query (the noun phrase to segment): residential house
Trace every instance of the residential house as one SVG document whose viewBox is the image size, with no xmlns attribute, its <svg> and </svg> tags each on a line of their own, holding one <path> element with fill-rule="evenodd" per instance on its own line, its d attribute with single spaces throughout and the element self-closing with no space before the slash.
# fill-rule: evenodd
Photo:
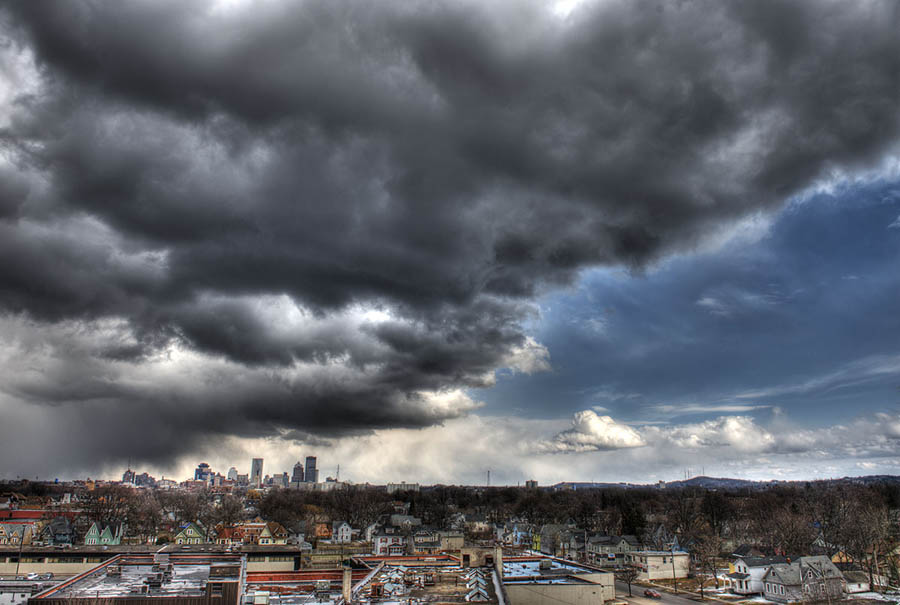
<svg viewBox="0 0 900 605">
<path fill-rule="evenodd" d="M 690 568 L 690 555 L 684 551 L 634 551 L 625 554 L 625 563 L 637 567 L 639 571 L 638 580 L 650 580 L 680 578 L 687 578 Z"/>
<path fill-rule="evenodd" d="M 751 558 L 757 558 L 765 556 L 763 552 L 755 546 L 745 543 L 734 549 L 732 556 L 744 558 L 750 557 Z"/>
<path fill-rule="evenodd" d="M 220 545 L 229 546 L 236 546 L 243 543 L 240 533 L 236 527 L 228 526 L 224 526 L 220 524 L 215 529 L 215 543 Z"/>
<path fill-rule="evenodd" d="M 59 516 L 44 524 L 40 534 L 40 539 L 43 544 L 50 546 L 72 545 L 75 541 L 75 531 L 71 520 L 66 517 Z"/>
<path fill-rule="evenodd" d="M 449 527 L 455 530 L 464 530 L 466 525 L 466 515 L 461 512 L 457 511 L 450 514 L 448 523 Z"/>
<path fill-rule="evenodd" d="M 384 527 L 373 536 L 373 553 L 377 555 L 400 555 L 406 553 L 408 541 L 406 534 L 397 527 L 390 525 Z"/>
<path fill-rule="evenodd" d="M 17 523 L 0 523 L 0 545 L 6 545 L 17 546 L 30 544 L 32 535 L 30 525 Z"/>
<path fill-rule="evenodd" d="M 378 531 L 381 525 L 377 521 L 367 526 L 363 531 L 363 538 L 365 542 L 373 542 L 374 536 Z"/>
<path fill-rule="evenodd" d="M 509 546 L 525 548 L 531 548 L 532 544 L 532 536 L 534 532 L 534 527 L 531 523 L 517 522 L 508 522 L 499 529 L 497 537 L 498 541 L 505 545 Z"/>
<path fill-rule="evenodd" d="M 442 551 L 440 532 L 433 528 L 423 527 L 419 527 L 413 531 L 411 535 L 412 543 L 412 550 L 418 554 L 434 554 Z"/>
<path fill-rule="evenodd" d="M 352 529 L 348 522 L 342 521 L 332 522 L 332 537 L 331 539 L 332 543 L 348 543 L 352 541 Z"/>
<path fill-rule="evenodd" d="M 854 594 L 871 591 L 869 574 L 861 570 L 853 570 L 851 571 L 841 571 L 845 581 L 844 590 L 847 594 Z"/>
<path fill-rule="evenodd" d="M 491 525 L 483 514 L 469 514 L 471 515 L 466 515 L 465 526 L 466 531 L 475 534 L 483 534 L 491 530 Z"/>
<path fill-rule="evenodd" d="M 743 595 L 761 594 L 765 591 L 762 579 L 771 565 L 787 563 L 787 559 L 781 556 L 767 557 L 747 557 L 736 557 L 729 565 L 729 572 L 726 577 L 726 582 L 734 594 Z"/>
<path fill-rule="evenodd" d="M 771 565 L 762 580 L 764 586 L 763 597 L 769 600 L 783 603 L 838 600 L 842 598 L 844 579 L 841 573 L 828 556 L 801 557 L 795 561 L 782 564 Z"/>
<path fill-rule="evenodd" d="M 636 536 L 630 535 L 617 536 L 613 535 L 598 535 L 588 537 L 587 549 L 589 562 L 602 567 L 624 567 L 626 553 L 642 550 L 640 543 Z"/>
<path fill-rule="evenodd" d="M 463 532 L 455 530 L 443 530 L 438 532 L 437 531 L 440 542 L 440 551 L 444 552 L 457 551 L 463 548 L 464 544 L 464 536 Z"/>
<path fill-rule="evenodd" d="M 316 539 L 330 540 L 332 536 L 332 529 L 331 524 L 324 522 L 314 522 L 312 526 L 312 531 L 313 537 L 318 538 Z"/>
<path fill-rule="evenodd" d="M 287 544 L 288 532 L 280 523 L 274 522 L 267 522 L 260 533 L 257 543 L 260 545 Z"/>
<path fill-rule="evenodd" d="M 390 517 L 390 525 L 406 529 L 422 525 L 422 520 L 414 516 L 403 514 L 392 514 Z"/>
<path fill-rule="evenodd" d="M 84 545 L 120 545 L 124 531 L 124 525 L 121 523 L 115 523 L 107 525 L 103 525 L 95 521 L 91 525 L 85 535 Z"/>
<path fill-rule="evenodd" d="M 206 532 L 198 523 L 190 522 L 181 527 L 175 535 L 173 539 L 174 543 L 181 545 L 186 544 L 190 545 L 207 543 Z"/>
<path fill-rule="evenodd" d="M 547 524 L 541 527 L 537 550 L 548 555 L 560 557 L 565 557 L 570 549 L 572 529 L 568 525 L 556 524 Z"/>
</svg>

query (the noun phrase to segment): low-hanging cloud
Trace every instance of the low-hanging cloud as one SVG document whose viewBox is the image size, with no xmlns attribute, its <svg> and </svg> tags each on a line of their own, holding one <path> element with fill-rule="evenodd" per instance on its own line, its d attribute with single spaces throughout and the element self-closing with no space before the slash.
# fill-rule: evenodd
<svg viewBox="0 0 900 605">
<path fill-rule="evenodd" d="M 392 427 L 424 427 L 459 417 L 479 407 L 460 390 L 491 385 L 498 368 L 530 373 L 550 368 L 549 352 L 526 333 L 536 294 L 571 282 L 582 268 L 600 264 L 640 267 L 675 251 L 692 248 L 750 213 L 765 212 L 835 168 L 851 170 L 872 165 L 896 148 L 900 126 L 898 13 L 891 2 L 750 4 L 587 2 L 562 19 L 542 3 L 250 3 L 234 6 L 133 1 L 109 5 L 17 3 L 2 8 L 0 115 L 0 192 L 0 307 L 13 340 L 4 340 L 3 392 L 20 405 L 56 406 L 75 416 L 80 405 L 104 423 L 84 423 L 85 440 L 141 419 L 145 459 L 170 459 L 220 435 L 276 435 L 280 430 L 334 437 Z M 602 447 L 607 435 L 588 420 L 564 447 Z M 169 409 L 184 413 L 179 440 L 164 437 L 179 420 Z M 638 443 L 621 426 L 611 425 L 621 443 Z M 23 349 L 35 371 L 18 372 Z M 86 447 L 85 466 L 102 454 Z M 185 367 L 179 380 L 171 359 Z"/>
</svg>

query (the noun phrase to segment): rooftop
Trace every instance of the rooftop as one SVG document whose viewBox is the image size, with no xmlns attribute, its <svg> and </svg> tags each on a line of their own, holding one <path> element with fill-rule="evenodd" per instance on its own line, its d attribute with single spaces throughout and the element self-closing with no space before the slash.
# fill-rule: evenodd
<svg viewBox="0 0 900 605">
<path fill-rule="evenodd" d="M 35 596 L 32 600 L 51 599 L 83 599 L 88 598 L 201 596 L 206 594 L 208 585 L 211 581 L 238 583 L 244 572 L 243 558 L 238 555 L 225 555 L 207 554 L 181 555 L 119 555 L 92 569 Z"/>
<path fill-rule="evenodd" d="M 504 559 L 503 564 L 504 576 L 503 580 L 504 584 L 586 584 L 591 582 L 582 577 L 605 572 L 571 562 L 549 557 L 510 557 Z"/>
</svg>

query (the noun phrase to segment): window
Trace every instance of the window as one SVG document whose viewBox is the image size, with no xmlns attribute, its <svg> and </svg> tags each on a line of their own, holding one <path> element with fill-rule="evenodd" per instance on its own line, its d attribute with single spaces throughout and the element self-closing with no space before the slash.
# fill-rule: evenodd
<svg viewBox="0 0 900 605">
<path fill-rule="evenodd" d="M 784 595 L 785 594 L 784 585 L 780 586 L 780 594 Z"/>
</svg>

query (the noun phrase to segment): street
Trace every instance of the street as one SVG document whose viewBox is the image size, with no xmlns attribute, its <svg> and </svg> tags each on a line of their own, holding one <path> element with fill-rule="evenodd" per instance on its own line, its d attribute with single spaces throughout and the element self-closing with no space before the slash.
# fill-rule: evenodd
<svg viewBox="0 0 900 605">
<path fill-rule="evenodd" d="M 665 605 L 695 605 L 700 601 L 693 598 L 689 598 L 680 594 L 676 595 L 656 589 L 661 594 L 661 599 L 653 599 L 642 596 L 646 587 L 632 584 L 632 596 L 628 597 L 628 586 L 625 582 L 615 581 L 616 593 L 617 600 L 624 600 L 634 605 L 658 605 L 661 603 Z"/>
</svg>

